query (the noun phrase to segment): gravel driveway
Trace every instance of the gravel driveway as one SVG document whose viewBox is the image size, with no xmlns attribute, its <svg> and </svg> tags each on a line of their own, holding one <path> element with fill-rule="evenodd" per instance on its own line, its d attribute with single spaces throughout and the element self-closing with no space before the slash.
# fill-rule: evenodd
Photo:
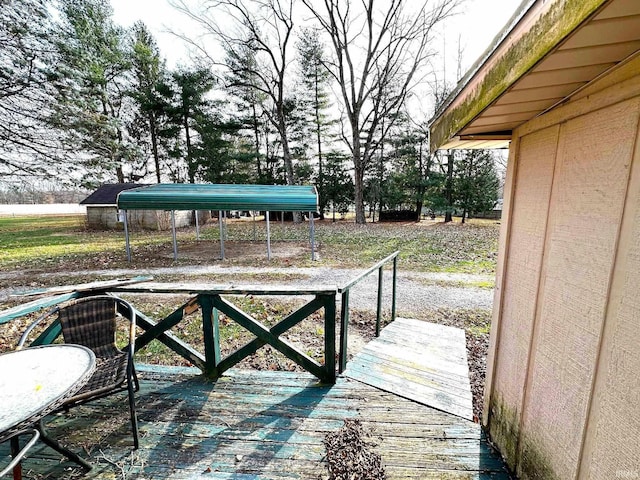
<svg viewBox="0 0 640 480">
<path fill-rule="evenodd" d="M 492 282 L 493 276 L 443 273 L 404 272 L 399 268 L 397 276 L 397 313 L 402 316 L 410 316 L 425 309 L 450 308 L 491 309 L 493 300 L 493 289 L 468 286 L 483 282 Z M 292 274 L 299 278 L 289 282 L 278 280 L 278 284 L 295 284 L 303 286 L 344 286 L 365 270 L 326 268 L 268 268 L 205 266 L 180 267 L 145 269 L 100 270 L 76 272 L 86 276 L 94 275 L 98 281 L 103 276 L 111 278 L 144 275 L 183 275 L 183 282 L 197 281 L 197 276 L 208 275 L 228 275 L 231 282 L 235 275 L 249 274 Z M 375 310 L 378 281 L 378 273 L 374 272 L 352 287 L 350 295 L 350 304 L 353 308 L 365 310 Z M 384 269 L 383 282 L 383 308 L 390 306 L 392 273 L 389 267 Z M 12 289 L 0 289 L 0 302 L 4 301 L 12 293 Z M 41 274 L 40 277 L 54 277 L 58 275 L 68 275 L 74 272 L 65 272 Z M 14 277 L 16 273 L 8 272 L 0 272 L 0 284 L 2 279 Z M 249 282 L 243 281 L 237 283 L 244 284 Z"/>
</svg>

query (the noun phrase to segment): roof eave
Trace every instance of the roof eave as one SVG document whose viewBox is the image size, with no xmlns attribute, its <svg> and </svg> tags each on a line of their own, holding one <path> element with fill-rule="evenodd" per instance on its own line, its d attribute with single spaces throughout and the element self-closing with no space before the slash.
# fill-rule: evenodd
<svg viewBox="0 0 640 480">
<path fill-rule="evenodd" d="M 466 84 L 461 88 L 445 109 L 432 119 L 430 126 L 430 148 L 432 152 L 453 141 L 455 136 L 478 115 L 495 101 L 512 85 L 555 48 L 608 0 L 558 0 L 542 8 L 543 0 L 537 0 L 530 9 L 540 8 L 539 15 L 530 26 L 521 20 L 516 24 L 502 44 L 487 58 L 474 75 L 466 80 Z"/>
</svg>

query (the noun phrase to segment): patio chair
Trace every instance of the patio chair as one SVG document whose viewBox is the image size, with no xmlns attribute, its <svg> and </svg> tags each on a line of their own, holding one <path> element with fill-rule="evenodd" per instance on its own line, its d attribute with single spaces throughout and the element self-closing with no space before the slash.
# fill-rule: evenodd
<svg viewBox="0 0 640 480">
<path fill-rule="evenodd" d="M 96 369 L 89 381 L 77 394 L 65 400 L 58 410 L 68 411 L 72 407 L 122 391 L 127 390 L 128 394 L 131 424 L 134 441 L 134 450 L 139 447 L 138 429 L 134 393 L 140 389 L 133 361 L 136 323 L 135 311 L 129 303 L 122 299 L 107 295 L 99 295 L 72 300 L 55 307 L 39 317 L 25 331 L 19 341 L 18 348 L 23 348 L 29 334 L 35 327 L 46 319 L 56 315 L 61 325 L 63 338 L 66 343 L 80 344 L 90 348 L 96 356 Z M 116 332 L 117 320 L 119 312 L 126 312 L 129 320 L 128 345 L 121 351 L 116 345 Z"/>
</svg>

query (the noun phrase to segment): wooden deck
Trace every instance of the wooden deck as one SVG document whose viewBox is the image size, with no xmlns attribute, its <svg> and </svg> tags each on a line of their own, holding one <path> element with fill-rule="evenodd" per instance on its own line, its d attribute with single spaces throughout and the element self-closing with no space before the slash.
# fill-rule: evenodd
<svg viewBox="0 0 640 480">
<path fill-rule="evenodd" d="M 141 432 L 141 449 L 133 452 L 125 397 L 115 397 L 74 409 L 69 414 L 52 417 L 48 422 L 50 433 L 64 444 L 86 455 L 96 467 L 85 479 L 186 479 L 193 478 L 226 479 L 328 479 L 323 440 L 327 433 L 338 430 L 347 418 L 358 418 L 371 433 L 390 479 L 509 478 L 500 457 L 490 448 L 477 424 L 383 391 L 345 377 L 339 377 L 336 385 L 321 385 L 311 374 L 230 370 L 224 377 L 216 381 L 207 380 L 193 369 L 140 366 L 141 390 L 137 395 Z M 61 462 L 56 452 L 38 445 L 24 462 L 24 478 L 76 478 L 80 472 L 71 463 Z M 7 445 L 1 445 L 0 455 L 8 455 Z"/>
<path fill-rule="evenodd" d="M 460 329 L 412 319 L 399 318 L 382 330 L 380 336 L 367 344 L 363 350 L 350 361 L 344 375 L 370 385 L 469 420 L 473 419 L 472 397 L 469 379 L 464 330 Z"/>
<path fill-rule="evenodd" d="M 47 422 L 52 436 L 90 460 L 96 467 L 84 478 L 105 480 L 128 479 L 329 479 L 323 441 L 328 433 L 338 431 L 347 419 L 359 419 L 370 436 L 372 447 L 381 457 L 389 479 L 508 479 L 508 474 L 499 455 L 489 446 L 478 424 L 469 421 L 471 406 L 463 331 L 414 320 L 398 319 L 353 359 L 334 385 L 320 383 L 317 378 L 307 373 L 230 370 L 217 380 L 207 379 L 196 368 L 138 366 L 141 383 L 137 398 L 142 448 L 133 452 L 126 396 L 114 397 L 73 409 L 69 414 L 50 417 Z M 26 479 L 78 478 L 82 472 L 49 448 L 38 445 L 23 463 Z M 8 447 L 0 444 L 0 461 L 7 460 Z"/>
</svg>

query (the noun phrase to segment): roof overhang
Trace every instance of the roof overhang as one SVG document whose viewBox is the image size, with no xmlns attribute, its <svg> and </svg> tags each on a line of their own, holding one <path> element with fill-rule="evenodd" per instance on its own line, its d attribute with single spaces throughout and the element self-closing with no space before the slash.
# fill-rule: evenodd
<svg viewBox="0 0 640 480">
<path fill-rule="evenodd" d="M 291 211 L 318 212 L 318 195 L 314 186 L 251 185 L 229 184 L 157 184 L 145 187 L 122 191 L 117 198 L 118 209 L 129 210 L 143 209 L 168 210 L 234 210 Z"/>
<path fill-rule="evenodd" d="M 566 101 L 589 84 L 640 52 L 640 0 L 525 0 L 506 27 L 496 38 L 489 48 L 461 81 L 430 122 L 431 150 L 457 148 L 507 148 L 513 129 Z"/>
</svg>

